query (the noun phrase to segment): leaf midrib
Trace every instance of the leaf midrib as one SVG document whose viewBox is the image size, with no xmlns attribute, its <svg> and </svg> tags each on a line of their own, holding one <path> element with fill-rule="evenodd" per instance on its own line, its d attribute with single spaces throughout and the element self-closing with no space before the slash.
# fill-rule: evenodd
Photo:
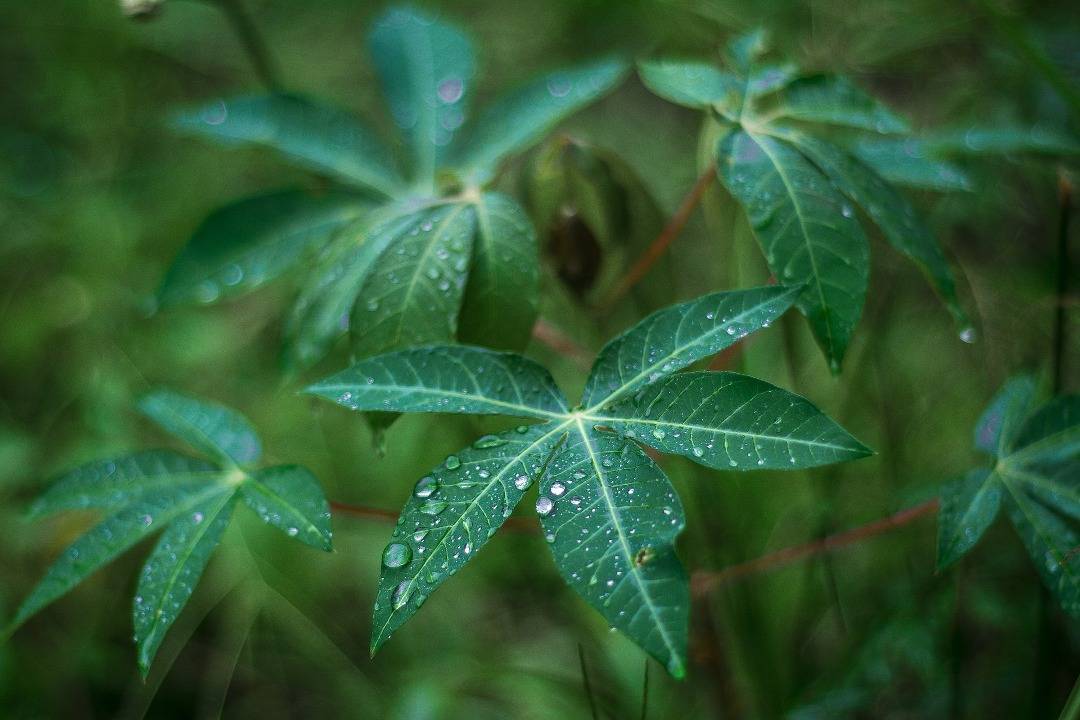
<svg viewBox="0 0 1080 720">
<path fill-rule="evenodd" d="M 583 424 L 581 415 L 573 417 L 597 478 L 597 483 L 603 496 L 604 504 L 616 533 L 628 567 L 627 577 L 633 577 L 643 601 L 647 607 L 651 616 L 656 619 L 656 627 L 664 644 L 676 662 L 680 662 L 678 648 L 673 644 L 666 628 L 661 620 L 657 607 L 646 584 L 641 577 L 638 566 L 615 508 L 614 500 L 607 485 L 605 474 L 590 440 L 590 436 Z"/>
</svg>

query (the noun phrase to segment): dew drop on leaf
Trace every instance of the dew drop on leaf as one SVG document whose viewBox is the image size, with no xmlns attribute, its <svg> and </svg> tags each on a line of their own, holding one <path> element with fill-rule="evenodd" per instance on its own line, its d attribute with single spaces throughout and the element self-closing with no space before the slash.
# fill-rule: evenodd
<svg viewBox="0 0 1080 720">
<path fill-rule="evenodd" d="M 382 554 L 382 563 L 384 567 L 390 569 L 403 567 L 411 560 L 412 554 L 412 550 L 407 544 L 401 543 L 391 543 L 386 546 Z"/>
</svg>

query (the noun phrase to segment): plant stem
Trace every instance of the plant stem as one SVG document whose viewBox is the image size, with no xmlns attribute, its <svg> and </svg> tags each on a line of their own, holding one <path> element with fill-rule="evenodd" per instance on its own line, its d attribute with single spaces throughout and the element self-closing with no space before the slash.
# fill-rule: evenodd
<svg viewBox="0 0 1080 720">
<path fill-rule="evenodd" d="M 688 193 L 684 196 L 675 212 L 656 238 L 646 249 L 623 277 L 618 284 L 600 306 L 600 313 L 605 314 L 637 284 L 648 272 L 682 231 L 689 219 L 693 211 L 716 176 L 715 168 L 710 165 L 698 178 Z"/>
<path fill-rule="evenodd" d="M 592 354 L 583 348 L 575 342 L 561 330 L 542 319 L 538 319 L 532 331 L 532 337 L 552 350 L 573 362 L 581 368 L 587 371 L 591 366 Z"/>
<path fill-rule="evenodd" d="M 269 90 L 276 91 L 281 89 L 282 85 L 277 67 L 255 25 L 239 0 L 209 0 L 220 8 L 232 27 L 235 34 L 246 52 L 255 71 L 261 81 Z"/>
<path fill-rule="evenodd" d="M 697 571 L 692 579 L 692 593 L 696 595 L 707 593 L 721 584 L 747 576 L 771 570 L 793 562 L 855 544 L 869 538 L 906 525 L 922 517 L 937 513 L 939 501 L 935 498 L 872 522 L 804 544 L 787 547 L 746 562 L 733 565 L 716 572 Z"/>
</svg>

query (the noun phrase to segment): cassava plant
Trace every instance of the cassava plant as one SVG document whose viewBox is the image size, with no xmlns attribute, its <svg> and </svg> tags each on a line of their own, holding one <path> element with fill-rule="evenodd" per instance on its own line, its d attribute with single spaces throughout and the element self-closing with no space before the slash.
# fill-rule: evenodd
<svg viewBox="0 0 1080 720">
<path fill-rule="evenodd" d="M 323 191 L 280 190 L 234 203 L 212 214 L 195 233 L 167 273 L 157 297 L 161 308 L 192 302 L 208 303 L 251 290 L 292 271 L 307 276 L 285 324 L 285 359 L 289 368 L 302 369 L 321 359 L 347 329 L 356 355 L 369 355 L 419 343 L 469 342 L 519 350 L 527 342 L 536 314 L 539 286 L 537 242 L 531 222 L 515 200 L 490 188 L 505 160 L 534 144 L 558 122 L 611 89 L 625 74 L 626 64 L 613 57 L 547 74 L 496 100 L 473 119 L 469 117 L 475 89 L 475 62 L 470 40 L 457 29 L 414 9 L 392 9 L 375 21 L 366 42 L 391 115 L 403 139 L 406 172 L 401 172 L 396 144 L 388 145 L 359 118 L 347 111 L 291 93 L 260 94 L 217 101 L 177 116 L 176 128 L 225 143 L 264 146 L 331 182 Z"/>
<path fill-rule="evenodd" d="M 938 543 L 938 566 L 944 570 L 972 550 L 1004 507 L 1043 581 L 1067 612 L 1080 617 L 1080 537 L 1075 524 L 1080 521 L 1080 491 L 1076 488 L 1080 473 L 1080 395 L 1061 395 L 1039 404 L 1036 381 L 1027 375 L 1011 379 L 995 397 L 975 426 L 974 446 L 991 457 L 993 465 L 974 469 L 941 489 Z"/>
<path fill-rule="evenodd" d="M 951 270 L 937 242 L 909 201 L 849 146 L 853 138 L 838 133 L 901 136 L 909 133 L 908 123 L 841 75 L 802 72 L 794 64 L 765 61 L 766 39 L 761 31 L 737 38 L 728 48 L 728 70 L 703 62 L 660 60 L 639 63 L 640 78 L 654 93 L 674 103 L 705 111 L 708 118 L 701 139 L 721 182 L 745 212 L 771 271 L 780 282 L 804 285 L 796 305 L 805 316 L 833 371 L 839 372 L 843 357 L 862 312 L 869 279 L 869 243 L 856 209 L 860 209 L 877 225 L 887 242 L 922 267 L 968 340 L 975 335 L 959 302 Z M 944 177 L 950 171 L 934 165 L 927 173 Z"/>
<path fill-rule="evenodd" d="M 246 504 L 260 519 L 298 541 L 321 550 L 331 551 L 330 507 L 317 480 L 306 468 L 296 465 L 257 467 L 263 450 L 259 437 L 245 418 L 227 407 L 160 389 L 145 396 L 138 403 L 139 411 L 204 457 L 196 457 L 171 450 L 151 450 L 92 462 L 65 473 L 29 509 L 32 519 L 60 511 L 91 510 L 103 513 L 105 518 L 66 548 L 19 608 L 8 633 L 125 551 L 159 531 L 162 535 L 140 571 L 133 602 L 134 635 L 140 672 L 145 676 L 166 634 L 190 598 L 238 503 Z"/>
<path fill-rule="evenodd" d="M 371 648 L 373 654 L 450 575 L 461 569 L 502 525 L 532 486 L 540 487 L 535 507 L 556 564 L 565 580 L 610 623 L 662 663 L 677 678 L 685 673 L 690 587 L 674 546 L 686 520 L 675 488 L 644 448 L 681 455 L 713 469 L 741 470 L 806 468 L 863 457 L 871 452 L 806 399 L 758 379 L 731 372 L 676 372 L 775 322 L 795 301 L 802 289 L 778 286 L 712 294 L 658 311 L 607 343 L 592 366 L 579 406 L 572 408 L 545 369 L 524 357 L 468 346 L 425 346 L 367 358 L 344 371 L 308 387 L 308 391 L 354 410 L 490 414 L 528 418 L 541 421 L 480 438 L 417 481 L 382 556 L 382 572 L 374 608 Z"/>
</svg>

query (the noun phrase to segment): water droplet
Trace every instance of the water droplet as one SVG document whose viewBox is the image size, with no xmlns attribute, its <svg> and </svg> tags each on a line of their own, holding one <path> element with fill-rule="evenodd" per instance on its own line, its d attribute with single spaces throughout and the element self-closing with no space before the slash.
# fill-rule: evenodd
<svg viewBox="0 0 1080 720">
<path fill-rule="evenodd" d="M 514 485 L 516 489 L 523 491 L 527 489 L 531 484 L 531 479 L 526 475 L 518 475 L 514 480 Z"/>
<path fill-rule="evenodd" d="M 423 541 L 429 532 L 426 528 L 415 532 L 413 536 L 414 541 L 418 543 Z"/>
<path fill-rule="evenodd" d="M 850 218 L 854 216 L 854 211 L 852 207 L 848 204 L 844 203 L 841 208 L 842 215 L 846 218 Z"/>
<path fill-rule="evenodd" d="M 422 513 L 433 516 L 439 514 L 445 510 L 448 504 L 446 501 L 429 499 L 420 505 L 419 510 Z"/>
<path fill-rule="evenodd" d="M 408 563 L 412 557 L 412 550 L 407 544 L 401 543 L 391 543 L 386 546 L 382 554 L 382 563 L 384 567 L 392 569 L 402 567 Z"/>
<path fill-rule="evenodd" d="M 437 94 L 440 100 L 446 104 L 452 104 L 457 102 L 462 98 L 464 91 L 464 83 L 462 79 L 455 76 L 444 78 L 437 86 Z"/>
<path fill-rule="evenodd" d="M 550 493 L 555 496 L 559 497 L 563 495 L 566 489 L 565 485 L 559 482 L 554 482 L 550 487 Z"/>
<path fill-rule="evenodd" d="M 665 431 L 661 429 L 656 429 L 652 431 L 652 435 L 658 440 L 663 440 L 666 435 Z"/>
<path fill-rule="evenodd" d="M 526 425 L 520 425 L 515 428 L 516 432 L 520 434 L 524 434 L 528 432 L 528 426 Z"/>
<path fill-rule="evenodd" d="M 141 516 L 141 521 L 144 526 L 150 526 L 153 522 L 153 517 L 148 514 Z"/>
<path fill-rule="evenodd" d="M 289 527 L 286 531 L 287 535 L 291 537 L 296 537 L 299 533 L 299 529 L 296 527 Z"/>
<path fill-rule="evenodd" d="M 461 462 L 459 458 L 455 455 L 451 455 L 446 458 L 445 463 L 445 467 L 450 470 L 456 470 L 461 466 Z"/>
<path fill-rule="evenodd" d="M 202 522 L 204 518 L 204 514 L 201 512 L 195 512 L 192 516 L 193 523 L 198 524 Z"/>
<path fill-rule="evenodd" d="M 438 483 L 437 479 L 431 476 L 426 476 L 418 480 L 414 487 L 414 495 L 422 499 L 431 497 L 438 490 Z"/>
<path fill-rule="evenodd" d="M 560 76 L 550 78 L 547 84 L 547 88 L 550 95 L 554 97 L 564 97 L 568 95 L 572 89 L 572 82 L 567 78 Z"/>
<path fill-rule="evenodd" d="M 554 503 L 550 498 L 542 496 L 537 501 L 535 506 L 537 513 L 542 516 L 546 516 L 550 514 L 554 508 Z"/>
<path fill-rule="evenodd" d="M 970 344 L 974 343 L 978 339 L 977 332 L 973 326 L 966 326 L 960 331 L 959 336 L 964 343 Z"/>
<path fill-rule="evenodd" d="M 696 458 L 700 458 L 704 456 L 705 452 L 703 448 L 699 447 L 692 448 L 692 453 Z"/>
<path fill-rule="evenodd" d="M 403 581 L 394 589 L 391 600 L 393 608 L 396 610 L 401 608 L 408 602 L 412 589 L 408 581 Z"/>
<path fill-rule="evenodd" d="M 495 435 L 485 435 L 478 439 L 473 443 L 473 447 L 477 449 L 488 449 L 500 446 L 506 444 L 507 441 Z"/>
</svg>

